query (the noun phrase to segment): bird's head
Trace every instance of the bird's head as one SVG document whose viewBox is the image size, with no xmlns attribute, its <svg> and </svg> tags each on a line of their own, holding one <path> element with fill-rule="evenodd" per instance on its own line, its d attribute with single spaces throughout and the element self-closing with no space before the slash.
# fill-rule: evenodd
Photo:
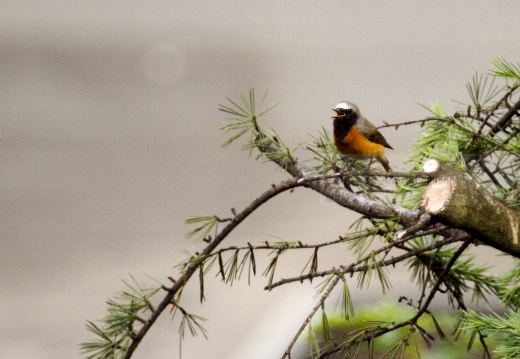
<svg viewBox="0 0 520 359">
<path fill-rule="evenodd" d="M 336 115 L 332 117 L 335 121 L 339 121 L 353 125 L 355 124 L 360 116 L 359 110 L 357 106 L 350 102 L 344 101 L 340 103 L 332 110 L 336 112 Z"/>
</svg>

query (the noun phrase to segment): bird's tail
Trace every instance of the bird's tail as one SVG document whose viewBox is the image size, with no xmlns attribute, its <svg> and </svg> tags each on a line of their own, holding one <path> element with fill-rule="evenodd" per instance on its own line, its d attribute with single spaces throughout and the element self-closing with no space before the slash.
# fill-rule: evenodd
<svg viewBox="0 0 520 359">
<path fill-rule="evenodd" d="M 393 172 L 393 169 L 390 167 L 388 159 L 382 154 L 376 158 L 381 164 L 387 172 Z"/>
</svg>

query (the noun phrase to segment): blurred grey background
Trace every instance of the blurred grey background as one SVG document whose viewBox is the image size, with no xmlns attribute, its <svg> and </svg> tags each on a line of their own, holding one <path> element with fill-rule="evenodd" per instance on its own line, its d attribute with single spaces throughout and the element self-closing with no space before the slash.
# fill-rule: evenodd
<svg viewBox="0 0 520 359">
<path fill-rule="evenodd" d="M 185 258 L 181 248 L 199 249 L 183 236 L 190 229 L 183 221 L 191 214 L 229 215 L 231 207 L 241 209 L 273 183 L 286 177 L 271 164 L 262 164 L 235 145 L 224 151 L 219 147 L 226 138 L 215 129 L 224 118 L 216 106 L 254 86 L 259 96 L 269 89 L 268 103 L 282 102 L 264 118 L 264 125 L 275 128 L 286 143 L 296 143 L 330 124 L 331 108 L 343 99 L 354 100 L 369 119 L 378 125 L 422 118 L 427 113 L 419 105 L 440 99 L 451 112 L 460 106 L 451 100 L 467 101 L 465 86 L 475 72 L 486 72 L 494 55 L 519 62 L 520 3 L 515 1 L 358 2 L 350 1 L 270 1 L 266 2 L 222 1 L 1 1 L 0 6 L 0 223 L 0 290 L 0 358 L 79 358 L 78 343 L 91 338 L 84 326 L 87 319 L 94 320 L 105 315 L 105 300 L 125 288 L 120 279 L 130 280 L 128 273 L 145 283 L 153 283 L 147 275 L 165 283 L 167 276 L 177 273 L 173 266 Z M 183 346 L 183 358 L 278 358 L 313 303 L 313 285 L 292 285 L 266 294 L 264 277 L 230 286 L 207 279 L 206 304 L 199 306 L 196 285 L 183 296 L 185 308 L 208 319 L 209 338 L 188 339 Z M 228 239 L 230 244 L 282 239 L 309 242 L 330 240 L 348 231 L 347 225 L 357 216 L 303 189 L 268 202 Z M 140 346 L 134 358 L 178 358 L 177 324 L 165 314 Z M 394 169 L 406 169 L 403 161 L 420 128 L 383 129 L 394 149 L 388 155 Z M 288 256 L 278 274 L 284 277 L 298 275 L 306 261 Z M 348 261 L 352 257 L 345 248 L 320 261 L 320 270 Z M 410 293 L 409 273 L 393 275 L 394 296 Z M 355 302 L 382 299 L 379 287 L 358 291 L 352 281 Z M 494 263 L 489 248 L 481 263 Z M 261 273 L 267 260 L 259 259 Z"/>
</svg>

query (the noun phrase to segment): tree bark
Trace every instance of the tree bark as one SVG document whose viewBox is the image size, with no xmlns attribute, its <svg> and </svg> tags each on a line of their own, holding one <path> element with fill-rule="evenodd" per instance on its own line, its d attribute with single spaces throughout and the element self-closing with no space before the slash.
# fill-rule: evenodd
<svg viewBox="0 0 520 359">
<path fill-rule="evenodd" d="M 435 178 L 427 187 L 424 193 L 422 205 L 425 211 L 440 222 L 450 227 L 461 229 L 472 235 L 479 241 L 517 257 L 520 257 L 520 245 L 519 241 L 520 227 L 520 212 L 505 205 L 493 196 L 484 188 L 478 184 L 464 171 L 459 171 L 442 164 L 437 160 L 432 159 L 425 162 L 422 170 Z"/>
</svg>

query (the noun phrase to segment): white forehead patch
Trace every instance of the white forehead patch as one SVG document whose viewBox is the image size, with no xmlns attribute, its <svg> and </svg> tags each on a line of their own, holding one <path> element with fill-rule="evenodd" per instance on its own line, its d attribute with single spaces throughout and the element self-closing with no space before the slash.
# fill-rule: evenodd
<svg viewBox="0 0 520 359">
<path fill-rule="evenodd" d="M 342 109 L 344 110 L 352 108 L 347 104 L 348 103 L 343 102 L 339 103 L 336 107 L 336 109 Z"/>
</svg>

